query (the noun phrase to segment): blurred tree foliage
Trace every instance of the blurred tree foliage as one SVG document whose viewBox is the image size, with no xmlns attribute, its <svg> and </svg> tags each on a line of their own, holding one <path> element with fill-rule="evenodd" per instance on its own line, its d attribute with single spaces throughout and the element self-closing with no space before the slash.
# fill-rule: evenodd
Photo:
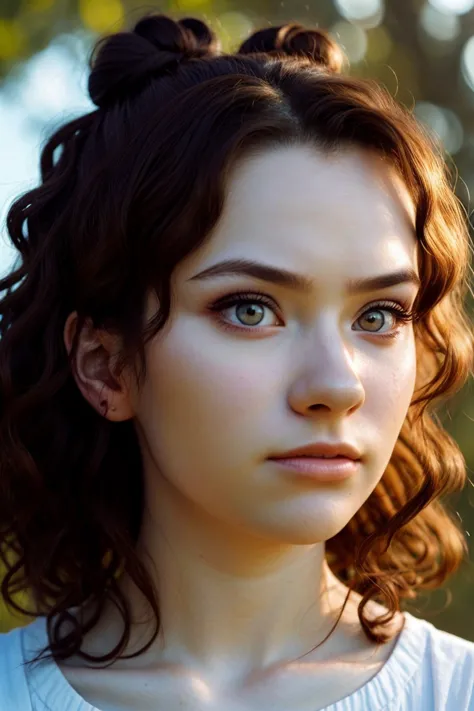
<svg viewBox="0 0 474 711">
<path fill-rule="evenodd" d="M 20 81 L 24 62 L 49 45 L 53 39 L 62 36 L 67 46 L 68 37 L 79 35 L 91 44 L 99 34 L 113 32 L 129 26 L 143 13 L 151 10 L 170 13 L 176 16 L 194 15 L 205 19 L 219 35 L 224 51 L 231 51 L 254 28 L 294 21 L 320 26 L 332 32 L 349 55 L 352 74 L 378 79 L 401 102 L 414 110 L 446 152 L 446 157 L 456 176 L 456 191 L 470 214 L 469 196 L 474 186 L 474 0 L 393 0 L 384 4 L 381 0 L 179 0 L 144 4 L 135 0 L 0 0 L 0 84 L 10 81 Z M 420 598 L 407 609 L 429 619 L 437 626 L 474 641 L 474 616 L 470 614 L 473 588 L 473 565 L 465 567 L 444 589 Z M 474 439 L 473 435 L 474 401 L 469 385 L 441 414 L 444 424 L 460 445 L 468 464 L 468 473 L 471 478 L 474 461 Z M 473 528 L 473 486 L 470 481 L 464 492 L 447 502 L 455 518 L 461 519 L 468 536 Z M 7 615 L 0 605 L 0 631 L 23 622 Z M 438 614 L 452 594 L 453 603 Z M 472 297 L 468 304 L 472 314 Z"/>
</svg>

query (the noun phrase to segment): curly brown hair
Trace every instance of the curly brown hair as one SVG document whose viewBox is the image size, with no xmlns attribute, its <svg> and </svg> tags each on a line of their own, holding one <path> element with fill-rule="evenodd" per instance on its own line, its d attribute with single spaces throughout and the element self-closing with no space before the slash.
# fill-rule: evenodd
<svg viewBox="0 0 474 711">
<path fill-rule="evenodd" d="M 79 393 L 72 371 L 79 333 L 87 318 L 97 327 L 122 335 L 122 365 L 139 360 L 138 379 L 144 377 L 144 346 L 165 324 L 170 314 L 170 278 L 177 264 L 204 242 L 222 213 L 229 173 L 240 157 L 264 146 L 310 144 L 328 152 L 352 145 L 374 150 L 399 172 L 416 206 L 416 232 L 422 285 L 413 309 L 418 364 L 415 393 L 386 471 L 370 497 L 345 528 L 325 544 L 331 571 L 363 596 L 357 612 L 368 639 L 386 643 L 390 634 L 375 629 L 393 619 L 402 598 L 414 598 L 419 590 L 437 587 L 459 567 L 468 549 L 459 525 L 439 500 L 442 495 L 462 489 L 467 475 L 462 452 L 440 423 L 433 407 L 462 388 L 473 369 L 473 330 L 464 306 L 471 273 L 468 227 L 442 154 L 411 114 L 376 83 L 343 75 L 344 55 L 328 33 L 294 24 L 257 31 L 234 54 L 220 55 L 214 33 L 200 20 L 148 15 L 131 30 L 103 38 L 92 53 L 89 93 L 98 108 L 62 126 L 47 142 L 41 154 L 41 185 L 17 199 L 8 212 L 7 228 L 21 261 L 0 283 L 3 296 L 0 302 L 0 552 L 6 571 L 0 590 L 7 605 L 26 616 L 46 616 L 49 644 L 41 653 L 62 661 L 75 653 L 92 661 L 114 661 L 125 647 L 130 628 L 130 608 L 116 581 L 124 570 L 149 601 L 158 623 L 151 640 L 135 656 L 148 649 L 160 630 L 156 589 L 135 550 L 144 503 L 141 455 L 132 421 L 113 423 L 97 413 Z M 126 628 L 116 649 L 102 657 L 91 657 L 80 650 L 82 636 L 97 624 L 107 599 L 116 601 Z M 70 355 L 62 339 L 66 318 L 75 310 L 80 320 Z M 145 299 L 150 290 L 157 295 L 161 310 L 149 324 L 142 325 Z M 389 617 L 369 619 L 364 608 L 370 599 L 385 602 Z M 90 603 L 96 614 L 83 625 L 67 611 Z M 30 610 L 14 599 L 21 590 L 29 592 Z M 68 619 L 73 629 L 62 637 L 59 629 Z"/>
</svg>

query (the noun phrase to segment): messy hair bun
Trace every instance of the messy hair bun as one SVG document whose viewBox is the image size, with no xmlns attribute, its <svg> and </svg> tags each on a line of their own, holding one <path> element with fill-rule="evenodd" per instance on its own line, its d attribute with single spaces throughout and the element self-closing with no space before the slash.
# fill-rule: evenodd
<svg viewBox="0 0 474 711">
<path fill-rule="evenodd" d="M 238 50 L 239 54 L 263 53 L 280 58 L 285 55 L 305 57 L 328 71 L 332 73 L 340 73 L 348 59 L 338 44 L 330 36 L 325 30 L 308 28 L 298 23 L 291 23 L 286 25 L 272 27 L 257 31 L 246 40 Z"/>
<path fill-rule="evenodd" d="M 195 18 L 187 18 L 177 21 L 163 15 L 156 14 L 146 16 L 139 21 L 132 31 L 120 32 L 106 37 L 96 45 L 96 50 L 92 59 L 88 87 L 90 97 L 96 106 L 103 107 L 143 89 L 145 84 L 153 78 L 173 70 L 183 61 L 212 56 L 216 53 L 218 45 L 215 35 L 205 23 Z"/>
<path fill-rule="evenodd" d="M 115 33 L 98 42 L 92 59 L 88 87 L 90 97 L 96 106 L 103 108 L 139 92 L 153 79 L 174 71 L 183 62 L 215 56 L 219 48 L 215 33 L 202 21 L 195 18 L 186 18 L 176 21 L 164 15 L 152 14 L 141 19 L 131 31 Z M 291 23 L 283 26 L 272 27 L 255 32 L 239 47 L 238 54 L 264 54 L 275 57 L 302 57 L 333 73 L 340 73 L 347 58 L 339 46 L 325 30 L 307 28 L 297 23 Z"/>
</svg>

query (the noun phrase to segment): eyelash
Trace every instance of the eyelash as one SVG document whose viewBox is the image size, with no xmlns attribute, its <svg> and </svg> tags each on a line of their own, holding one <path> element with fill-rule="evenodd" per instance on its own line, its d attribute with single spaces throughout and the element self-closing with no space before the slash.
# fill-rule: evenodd
<svg viewBox="0 0 474 711">
<path fill-rule="evenodd" d="M 278 310 L 277 304 L 268 296 L 262 292 L 255 291 L 253 292 L 240 292 L 228 295 L 219 299 L 208 306 L 208 310 L 219 315 L 218 319 L 222 327 L 231 331 L 257 331 L 259 327 L 244 326 L 237 326 L 230 324 L 222 318 L 222 311 L 237 305 L 247 304 L 260 303 L 274 311 Z M 397 302 L 387 301 L 380 301 L 373 304 L 357 318 L 361 318 L 365 313 L 376 310 L 386 310 L 393 314 L 396 318 L 398 328 L 402 323 L 407 323 L 413 320 L 413 313 L 408 308 Z M 392 339 L 399 335 L 400 329 L 398 329 L 385 333 L 372 332 L 368 331 L 364 333 L 377 336 L 379 338 Z"/>
</svg>

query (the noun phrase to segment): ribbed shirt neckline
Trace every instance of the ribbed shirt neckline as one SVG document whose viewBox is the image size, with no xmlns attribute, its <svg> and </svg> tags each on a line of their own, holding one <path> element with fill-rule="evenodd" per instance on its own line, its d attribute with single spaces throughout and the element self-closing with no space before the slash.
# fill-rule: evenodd
<svg viewBox="0 0 474 711">
<path fill-rule="evenodd" d="M 405 623 L 389 659 L 373 677 L 353 693 L 326 707 L 322 711 L 362 711 L 369 708 L 373 711 L 381 711 L 390 707 L 391 702 L 404 692 L 421 663 L 425 653 L 428 629 L 434 626 L 425 620 L 417 618 L 404 611 Z M 54 660 L 43 660 L 25 669 L 31 694 L 34 701 L 38 700 L 50 711 L 102 711 L 83 699 L 69 683 Z M 40 617 L 21 629 L 21 647 L 23 661 L 35 654 L 47 643 L 46 617 Z"/>
</svg>

